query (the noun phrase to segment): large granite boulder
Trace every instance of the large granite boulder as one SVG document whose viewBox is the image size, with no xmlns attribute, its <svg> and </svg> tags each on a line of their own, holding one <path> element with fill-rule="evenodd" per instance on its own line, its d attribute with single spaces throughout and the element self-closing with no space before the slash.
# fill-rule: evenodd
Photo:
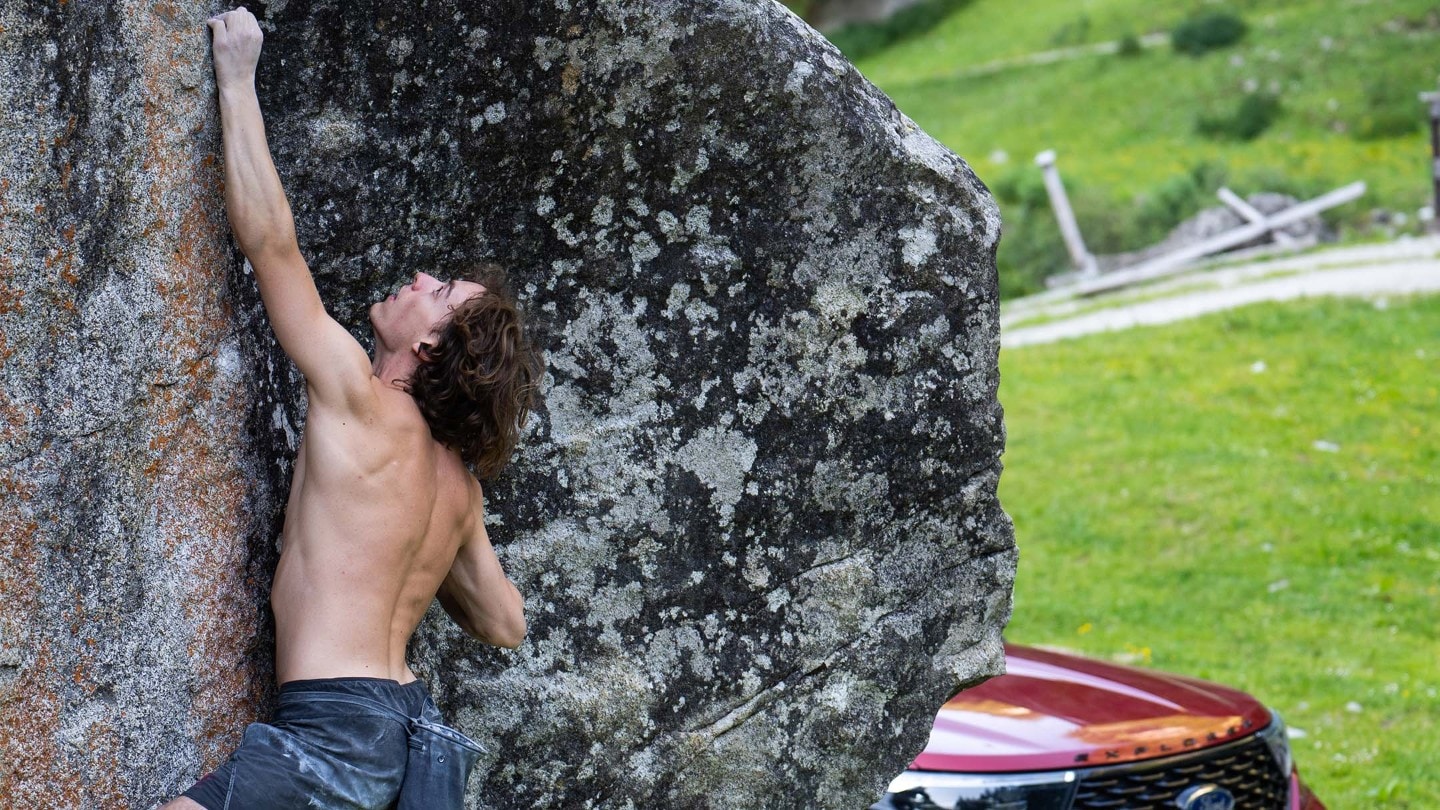
<svg viewBox="0 0 1440 810">
<path fill-rule="evenodd" d="M 826 42 L 778 4 L 741 0 L 354 3 L 273 1 L 258 10 L 268 31 L 259 84 L 277 165 L 292 200 L 302 245 L 334 314 L 366 340 L 365 305 L 419 269 L 445 276 L 487 257 L 504 262 L 549 354 L 545 396 L 512 469 L 487 487 L 493 539 L 526 600 L 531 635 L 517 652 L 497 651 L 466 639 L 435 610 L 419 631 L 411 656 L 451 718 L 489 749 L 471 786 L 472 807 L 864 807 L 924 744 L 935 708 L 957 687 L 998 672 L 1015 557 L 1011 528 L 994 495 L 1004 437 L 997 390 L 996 207 L 968 167 L 909 122 Z M 133 4 L 17 0 L 0 5 L 0 545 L 0 806 L 142 807 L 182 788 L 225 755 L 274 697 L 266 597 L 291 457 L 304 420 L 302 383 L 272 340 L 246 267 L 228 239 L 206 19 L 218 6 L 179 0 Z"/>
</svg>

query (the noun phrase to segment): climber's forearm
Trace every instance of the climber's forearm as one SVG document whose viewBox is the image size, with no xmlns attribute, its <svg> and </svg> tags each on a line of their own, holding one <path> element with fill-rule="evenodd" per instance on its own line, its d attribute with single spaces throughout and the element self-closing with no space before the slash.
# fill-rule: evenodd
<svg viewBox="0 0 1440 810">
<path fill-rule="evenodd" d="M 250 260 L 284 251 L 298 251 L 292 214 L 268 148 L 258 99 L 253 86 L 221 86 L 219 93 L 224 145 L 225 191 L 228 216 L 238 244 Z"/>
</svg>

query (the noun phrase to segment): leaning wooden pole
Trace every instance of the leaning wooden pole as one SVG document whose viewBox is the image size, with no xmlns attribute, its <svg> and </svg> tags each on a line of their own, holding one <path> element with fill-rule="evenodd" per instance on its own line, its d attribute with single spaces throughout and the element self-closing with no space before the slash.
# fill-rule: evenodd
<svg viewBox="0 0 1440 810">
<path fill-rule="evenodd" d="M 1042 169 L 1045 185 L 1061 231 L 1073 264 L 1083 277 L 1094 277 L 1098 272 L 1098 266 L 1093 256 L 1086 247 L 1056 164 L 1056 151 L 1047 150 L 1038 154 L 1035 159 L 1037 165 Z"/>
</svg>

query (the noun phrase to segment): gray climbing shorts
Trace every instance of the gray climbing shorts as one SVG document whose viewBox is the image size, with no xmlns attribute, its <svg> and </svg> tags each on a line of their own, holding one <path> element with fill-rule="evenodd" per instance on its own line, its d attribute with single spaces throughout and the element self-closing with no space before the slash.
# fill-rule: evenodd
<svg viewBox="0 0 1440 810">
<path fill-rule="evenodd" d="M 250 810 L 254 808 L 343 808 L 347 810 L 449 810 L 462 808 L 466 781 L 482 751 L 476 742 L 443 724 L 437 707 L 420 681 L 402 685 L 393 680 L 372 678 L 339 678 L 288 682 L 281 686 L 277 710 L 271 722 L 248 725 L 240 746 L 224 764 L 182 794 L 210 810 Z"/>
</svg>

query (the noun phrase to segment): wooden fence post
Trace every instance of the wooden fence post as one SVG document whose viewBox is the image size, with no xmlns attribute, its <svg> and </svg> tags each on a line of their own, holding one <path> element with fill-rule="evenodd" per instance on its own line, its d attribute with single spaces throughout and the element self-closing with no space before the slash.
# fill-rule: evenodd
<svg viewBox="0 0 1440 810">
<path fill-rule="evenodd" d="M 1084 278 L 1098 275 L 1098 266 L 1094 258 L 1086 248 L 1056 165 L 1056 154 L 1054 150 L 1047 150 L 1038 154 L 1035 159 L 1037 165 L 1042 169 L 1046 189 L 1073 264 Z"/>
</svg>

